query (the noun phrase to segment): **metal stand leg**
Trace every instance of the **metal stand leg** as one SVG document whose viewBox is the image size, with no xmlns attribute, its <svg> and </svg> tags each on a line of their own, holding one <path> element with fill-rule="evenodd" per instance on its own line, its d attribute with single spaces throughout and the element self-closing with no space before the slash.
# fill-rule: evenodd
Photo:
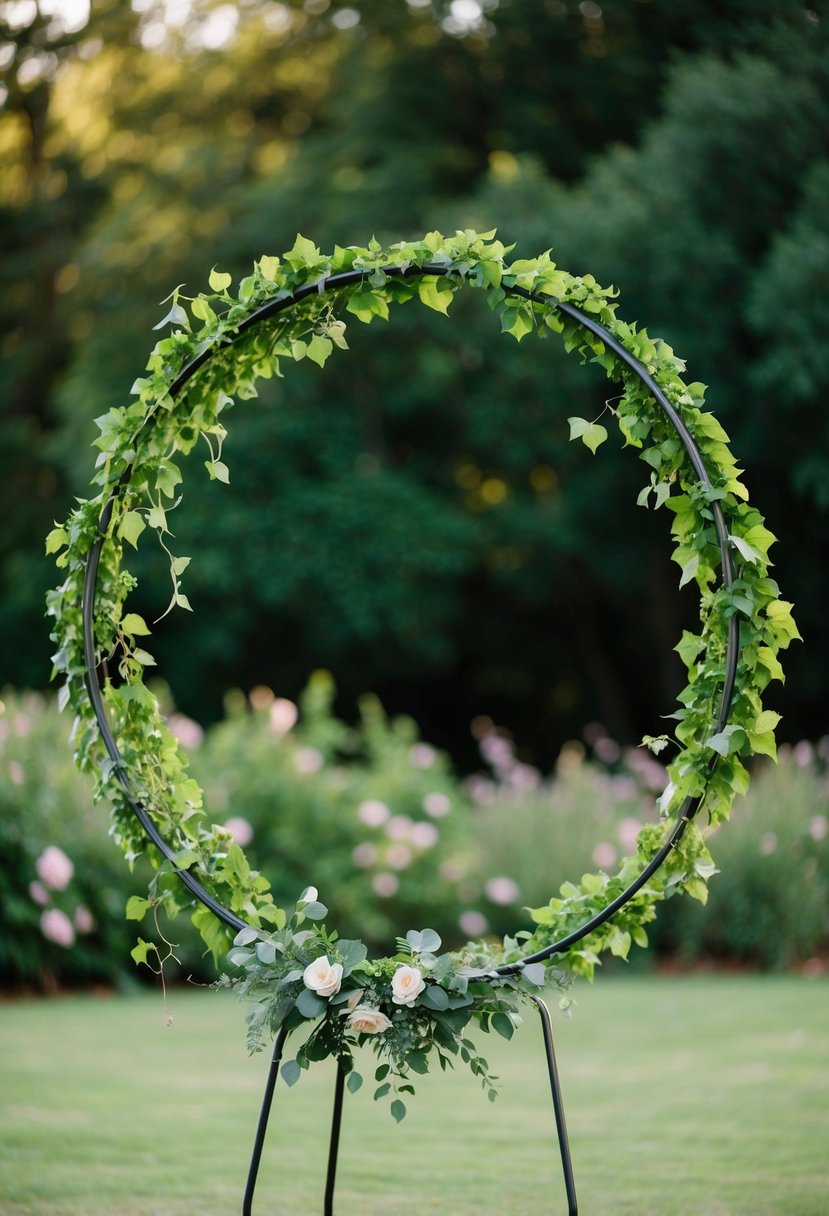
<svg viewBox="0 0 829 1216">
<path fill-rule="evenodd" d="M 333 1216 L 333 1200 L 337 1166 L 345 1080 L 345 1073 L 338 1064 L 335 1086 L 328 1165 L 324 1201 L 324 1216 Z"/>
<path fill-rule="evenodd" d="M 275 1038 L 272 1058 L 267 1080 L 249 1169 L 242 1210 L 243 1216 L 251 1216 L 253 1198 L 266 1131 L 285 1040 L 288 1032 L 282 1027 Z"/>
<path fill-rule="evenodd" d="M 576 1193 L 565 1118 L 554 1048 L 551 1019 L 547 1005 L 539 998 L 533 995 L 532 999 L 538 1008 L 541 1020 L 558 1138 L 568 1204 L 568 1216 L 578 1216 Z"/>
</svg>

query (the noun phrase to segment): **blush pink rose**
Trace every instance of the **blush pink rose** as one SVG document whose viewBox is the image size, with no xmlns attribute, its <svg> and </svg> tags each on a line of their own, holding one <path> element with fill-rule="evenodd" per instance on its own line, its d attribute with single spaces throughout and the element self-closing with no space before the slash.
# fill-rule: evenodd
<svg viewBox="0 0 829 1216">
<path fill-rule="evenodd" d="M 392 1002 L 398 1005 L 412 1006 L 426 986 L 419 968 L 407 965 L 403 965 L 396 970 L 392 979 Z"/>
</svg>

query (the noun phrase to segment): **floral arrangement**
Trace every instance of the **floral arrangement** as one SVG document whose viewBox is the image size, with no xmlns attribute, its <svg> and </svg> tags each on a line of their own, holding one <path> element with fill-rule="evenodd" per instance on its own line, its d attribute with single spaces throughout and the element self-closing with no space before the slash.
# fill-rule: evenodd
<svg viewBox="0 0 829 1216">
<path fill-rule="evenodd" d="M 76 755 L 114 802 L 113 831 L 129 859 L 146 851 L 157 870 L 147 899 L 130 899 L 129 917 L 177 911 L 189 900 L 178 880 L 182 872 L 197 880 L 244 927 L 229 956 L 253 999 L 252 1042 L 279 1026 L 318 1022 L 288 1078 L 311 1059 L 334 1054 L 349 1068 L 354 1041 L 368 1040 L 385 1056 L 378 1096 L 388 1083 L 403 1091 L 434 1049 L 442 1063 L 457 1052 L 488 1082 L 486 1067 L 462 1035 L 470 1017 L 505 1034 L 515 1023 L 517 998 L 542 985 L 551 963 L 521 964 L 583 925 L 623 892 L 665 843 L 667 823 L 645 826 L 615 873 L 586 874 L 532 913 L 535 926 L 498 945 L 472 944 L 455 955 L 436 954 L 440 944 L 428 929 L 405 937 L 393 957 L 369 963 L 359 942 L 342 942 L 321 923 L 325 908 L 307 891 L 290 922 L 227 829 L 207 821 L 201 795 L 143 677 L 155 662 L 147 648 L 148 624 L 126 604 L 136 580 L 122 562 L 146 530 L 155 531 L 170 560 L 171 597 L 168 609 L 191 610 L 182 581 L 191 558 L 174 552 L 168 516 L 181 504 L 181 457 L 203 442 L 208 476 L 226 483 L 230 471 L 221 458 L 227 412 L 236 400 L 256 396 L 256 380 L 282 374 L 285 362 L 308 360 L 321 366 L 337 351 L 347 350 L 346 316 L 367 324 L 389 317 L 389 304 L 415 299 L 444 314 L 462 284 L 483 290 L 504 331 L 514 337 L 559 335 L 567 349 L 601 365 L 622 390 L 610 409 L 625 440 L 647 463 L 647 480 L 638 501 L 668 514 L 681 585 L 696 585 L 700 598 L 700 631 L 684 633 L 677 648 L 689 672 L 673 735 L 645 739 L 655 751 L 675 746 L 659 808 L 667 819 L 691 798 L 704 798 L 709 825 L 726 818 L 734 795 L 747 789 L 746 755 L 774 755 L 777 714 L 761 705 L 768 682 L 784 678 L 777 653 L 800 635 L 769 571 L 768 550 L 774 539 L 749 499 L 722 426 L 704 407 L 704 386 L 682 380 L 684 365 L 668 345 L 616 317 L 615 291 L 558 268 L 548 253 L 514 262 L 494 235 L 466 231 L 447 237 L 437 233 L 384 250 L 377 242 L 324 254 L 303 236 L 283 258 L 264 256 L 231 294 L 231 275 L 213 270 L 208 291 L 188 299 L 178 287 L 158 328 L 172 328 L 157 344 L 130 403 L 101 417 L 93 492 L 46 540 L 62 571 L 62 583 L 49 595 L 60 702 L 74 711 Z M 556 957 L 564 971 L 591 976 L 603 950 L 625 957 L 632 943 L 644 946 L 657 902 L 681 889 L 704 902 L 707 879 L 714 871 L 701 824 L 693 821 L 661 867 L 612 918 Z M 82 599 L 87 557 L 103 537 L 94 610 L 96 664 L 106 665 L 103 695 L 118 756 L 106 750 L 86 686 Z M 559 305 L 572 305 L 601 325 L 663 393 L 705 462 L 707 480 L 701 480 L 671 423 L 638 371 Z M 742 641 L 728 723 L 718 725 L 731 623 L 737 617 Z M 192 918 L 217 959 L 228 949 L 228 929 L 207 906 L 197 906 Z M 739 571 L 729 586 L 721 578 L 722 554 L 711 511 L 718 502 Z M 595 452 L 609 435 L 600 421 L 569 418 L 570 436 Z M 148 809 L 170 855 L 147 843 L 133 813 L 134 801 Z"/>
<path fill-rule="evenodd" d="M 304 890 L 293 916 L 280 931 L 264 933 L 252 927 L 239 931 L 227 961 L 245 977 L 223 977 L 218 986 L 234 986 L 248 1002 L 248 1048 L 259 1051 L 267 1037 L 281 1027 L 291 1031 L 309 1021 L 316 1023 L 294 1059 L 282 1064 L 282 1076 L 291 1086 L 312 1061 L 335 1057 L 346 1076 L 346 1085 L 355 1093 L 364 1082 L 353 1061 L 355 1048 L 369 1043 L 380 1061 L 374 1073 L 375 1099 L 391 1096 L 391 1113 L 398 1122 L 406 1115 L 403 1094 L 414 1094 L 413 1076 L 428 1072 L 431 1052 L 444 1071 L 459 1057 L 481 1081 L 491 1100 L 496 1097 L 496 1080 L 467 1031 L 470 1022 L 509 1039 L 521 1021 L 518 1005 L 552 982 L 565 994 L 573 975 L 538 963 L 526 965 L 513 975 L 493 972 L 494 958 L 491 947 L 471 944 L 458 953 L 439 953 L 442 939 L 433 929 L 412 930 L 397 941 L 397 952 L 390 958 L 370 962 L 363 942 L 341 939 L 318 923 L 328 914 L 314 887 Z M 559 1008 L 569 1010 L 570 998 L 562 994 Z"/>
</svg>

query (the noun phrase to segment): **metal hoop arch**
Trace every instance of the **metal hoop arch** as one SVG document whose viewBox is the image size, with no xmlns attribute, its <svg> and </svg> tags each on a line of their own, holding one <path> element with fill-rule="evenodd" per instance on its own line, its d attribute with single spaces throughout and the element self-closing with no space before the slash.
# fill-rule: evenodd
<svg viewBox="0 0 829 1216">
<path fill-rule="evenodd" d="M 126 798 L 146 835 L 164 857 L 175 865 L 175 854 L 156 827 L 144 805 L 134 796 L 125 764 L 111 730 L 101 692 L 94 633 L 94 613 L 100 557 L 115 502 L 129 481 L 129 468 L 119 477 L 102 511 L 96 540 L 88 553 L 84 576 L 82 611 L 86 687 L 105 746 Z M 557 302 L 517 286 L 502 285 L 505 293 L 564 314 L 605 343 L 646 386 L 675 431 L 704 491 L 713 489 L 704 461 L 691 432 L 647 369 L 598 322 L 567 302 Z M 659 850 L 639 874 L 614 900 L 575 930 L 550 945 L 511 964 L 495 968 L 492 975 L 517 974 L 527 963 L 540 962 L 569 949 L 611 918 L 647 883 L 683 837 L 689 823 L 698 814 L 707 794 L 703 794 L 687 797 L 678 809 L 673 827 Z M 373 271 L 353 269 L 306 284 L 286 296 L 270 300 L 239 323 L 234 335 L 205 349 L 180 372 L 169 387 L 169 397 L 178 398 L 195 375 L 215 354 L 230 347 L 242 334 L 313 295 L 322 294 L 365 281 Z M 724 676 L 715 733 L 725 728 L 733 698 L 739 654 L 739 623 L 735 614 L 729 621 Z M 176 874 L 190 893 L 232 929 L 248 928 L 247 923 L 209 893 L 187 869 L 176 869 Z M 719 501 L 710 502 L 721 557 L 723 586 L 730 591 L 735 578 L 725 521 Z M 404 279 L 420 276 L 454 277 L 464 281 L 463 276 L 444 265 L 427 263 L 420 266 L 388 265 L 380 268 L 387 277 Z M 714 754 L 709 766 L 709 778 L 719 758 Z M 152 414 L 143 425 L 152 425 Z"/>
</svg>

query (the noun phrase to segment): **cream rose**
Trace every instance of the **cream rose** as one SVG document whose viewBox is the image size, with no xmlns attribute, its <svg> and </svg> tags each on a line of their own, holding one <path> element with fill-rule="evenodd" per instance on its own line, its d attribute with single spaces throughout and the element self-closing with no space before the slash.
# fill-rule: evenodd
<svg viewBox="0 0 829 1216">
<path fill-rule="evenodd" d="M 404 965 L 397 969 L 392 979 L 392 999 L 394 1004 L 412 1006 L 418 996 L 426 988 L 420 968 Z"/>
<path fill-rule="evenodd" d="M 327 956 L 321 956 L 305 968 L 303 975 L 303 981 L 306 987 L 321 997 L 327 998 L 337 993 L 341 987 L 343 968 L 340 963 L 331 963 Z"/>
<path fill-rule="evenodd" d="M 359 1006 L 348 1014 L 346 1025 L 348 1029 L 364 1034 L 374 1034 L 383 1033 L 391 1028 L 392 1024 L 390 1019 L 378 1010 L 363 1006 Z"/>
</svg>

